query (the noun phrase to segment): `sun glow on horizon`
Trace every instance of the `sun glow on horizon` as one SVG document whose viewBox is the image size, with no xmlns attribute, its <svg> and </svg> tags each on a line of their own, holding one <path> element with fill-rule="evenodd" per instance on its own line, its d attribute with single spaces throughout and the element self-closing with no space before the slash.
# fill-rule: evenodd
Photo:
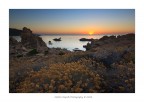
<svg viewBox="0 0 144 102">
<path fill-rule="evenodd" d="M 89 35 L 93 35 L 94 33 L 95 32 L 91 31 L 90 30 Z"/>
<path fill-rule="evenodd" d="M 12 28 L 21 29 L 26 26 L 26 27 L 30 28 L 33 32 L 33 33 L 48 34 L 86 34 L 90 35 L 101 34 L 116 34 L 128 32 L 135 32 L 135 10 L 133 9 L 10 9 L 9 12 L 9 27 Z"/>
</svg>

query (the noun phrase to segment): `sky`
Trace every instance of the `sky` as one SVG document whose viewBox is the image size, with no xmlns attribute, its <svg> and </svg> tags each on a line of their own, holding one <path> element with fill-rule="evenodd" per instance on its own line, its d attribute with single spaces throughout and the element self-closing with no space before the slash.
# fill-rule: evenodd
<svg viewBox="0 0 144 102">
<path fill-rule="evenodd" d="M 118 34 L 135 33 L 135 10 L 133 9 L 10 9 L 9 12 L 9 27 L 12 28 L 21 29 L 24 27 L 30 28 L 33 32 L 33 33 L 44 34 Z"/>
</svg>

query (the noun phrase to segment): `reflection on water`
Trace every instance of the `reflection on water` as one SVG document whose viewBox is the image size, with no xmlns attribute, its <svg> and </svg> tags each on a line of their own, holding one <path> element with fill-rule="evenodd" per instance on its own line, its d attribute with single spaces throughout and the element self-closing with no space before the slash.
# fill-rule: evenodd
<svg viewBox="0 0 144 102">
<path fill-rule="evenodd" d="M 77 48 L 81 50 L 85 51 L 85 48 L 83 48 L 83 45 L 85 45 L 89 42 L 88 41 L 84 41 L 84 42 L 78 40 L 81 38 L 91 38 L 98 39 L 102 37 L 104 35 L 51 35 L 53 36 L 49 35 L 47 36 L 40 36 L 47 45 L 48 47 L 53 48 L 54 47 L 55 48 L 60 47 L 61 48 L 65 48 L 69 50 L 73 51 L 73 49 Z M 60 36 L 62 41 L 55 41 L 52 39 L 56 38 L 60 38 Z M 49 44 L 49 41 L 53 42 L 51 43 L 53 44 Z"/>
<path fill-rule="evenodd" d="M 90 39 L 91 38 L 95 39 L 99 39 L 105 35 L 43 35 L 45 36 L 40 36 L 47 45 L 49 48 L 57 48 L 57 47 L 61 48 L 65 48 L 71 51 L 73 51 L 73 49 L 78 48 L 80 50 L 86 51 L 85 50 L 85 48 L 83 48 L 83 45 L 85 45 L 90 41 L 79 41 L 80 38 L 86 38 Z M 21 41 L 21 40 L 20 36 L 13 36 L 17 41 Z M 55 41 L 52 39 L 56 38 L 60 38 L 60 36 L 62 41 Z M 50 40 L 52 44 L 49 43 Z"/>
</svg>

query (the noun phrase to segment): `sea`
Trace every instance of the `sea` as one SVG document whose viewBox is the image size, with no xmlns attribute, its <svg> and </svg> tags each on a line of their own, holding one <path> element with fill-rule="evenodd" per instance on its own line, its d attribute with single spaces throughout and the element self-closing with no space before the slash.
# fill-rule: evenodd
<svg viewBox="0 0 144 102">
<path fill-rule="evenodd" d="M 86 35 L 78 34 L 68 34 L 70 35 L 66 34 L 46 34 L 48 35 L 44 34 L 46 35 L 40 35 L 39 38 L 40 36 L 45 43 L 46 43 L 47 47 L 52 48 L 59 48 L 66 49 L 72 51 L 74 51 L 74 49 L 77 49 L 85 51 L 86 50 L 83 46 L 87 44 L 88 43 L 90 43 L 90 41 L 81 41 L 78 39 L 84 38 L 91 39 L 91 38 L 95 39 L 99 39 L 106 35 L 107 36 L 111 36 L 111 34 L 99 34 L 95 35 L 97 34 L 93 35 L 85 34 Z M 13 38 L 14 38 L 19 42 L 21 41 L 21 37 L 19 36 L 13 36 Z M 59 38 L 60 38 L 61 36 L 61 41 L 55 41 L 52 39 Z M 119 35 L 117 34 L 115 35 L 113 36 L 115 36 Z M 48 42 L 51 41 L 51 43 Z"/>
</svg>

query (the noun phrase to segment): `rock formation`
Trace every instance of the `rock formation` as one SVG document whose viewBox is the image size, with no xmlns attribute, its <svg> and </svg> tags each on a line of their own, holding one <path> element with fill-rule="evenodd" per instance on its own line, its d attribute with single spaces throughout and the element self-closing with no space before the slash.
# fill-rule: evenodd
<svg viewBox="0 0 144 102">
<path fill-rule="evenodd" d="M 24 55 L 28 52 L 28 49 L 25 48 L 21 43 L 22 42 L 19 42 L 12 37 L 10 37 L 9 42 L 9 54 L 12 55 L 16 56 L 21 55 L 23 56 Z"/>
<path fill-rule="evenodd" d="M 18 41 L 16 40 L 12 37 L 11 38 L 10 36 L 9 41 L 10 46 L 13 46 L 18 44 Z"/>
<path fill-rule="evenodd" d="M 48 48 L 45 43 L 42 39 L 42 38 L 39 37 L 34 35 L 31 30 L 25 27 L 24 27 L 21 33 L 21 42 L 19 42 L 13 38 L 11 37 L 10 36 L 9 43 L 9 54 L 13 56 L 23 56 L 27 55 L 32 52 L 34 51 L 38 53 L 44 53 L 48 51 Z"/>
<path fill-rule="evenodd" d="M 9 40 L 9 53 L 11 54 L 15 54 L 17 52 L 15 48 L 16 47 L 18 43 L 17 40 L 13 39 L 15 38 L 10 37 Z"/>
<path fill-rule="evenodd" d="M 87 51 L 89 50 L 93 50 L 99 48 L 97 47 L 101 47 L 101 48 L 105 46 L 105 45 L 109 46 L 113 45 L 111 46 L 122 46 L 126 44 L 131 44 L 132 42 L 132 45 L 134 41 L 135 43 L 135 34 L 131 33 L 129 34 L 128 34 L 120 36 L 120 35 L 116 37 L 117 36 L 104 36 L 98 40 L 96 39 L 92 40 L 91 43 L 87 43 L 87 45 L 84 45 L 84 49 L 85 47 Z"/>
<path fill-rule="evenodd" d="M 38 52 L 43 52 L 48 50 L 48 48 L 45 43 L 42 39 L 42 38 L 39 37 L 34 35 L 31 30 L 25 27 L 24 26 L 22 33 L 21 34 L 21 38 L 22 40 L 21 41 L 22 45 L 29 49 L 37 49 Z"/>
<path fill-rule="evenodd" d="M 86 38 L 82 38 L 78 40 L 83 41 L 91 41 L 95 39 L 92 38 L 88 39 Z"/>
<path fill-rule="evenodd" d="M 110 67 L 111 64 L 116 62 L 120 61 L 122 57 L 127 55 L 131 56 L 133 54 L 134 56 L 135 52 L 135 34 L 129 34 L 125 35 L 122 35 L 117 37 L 113 36 L 105 36 L 98 40 L 94 40 L 90 43 L 89 43 L 85 46 L 83 47 L 85 47 L 87 51 L 89 51 L 93 52 L 91 56 L 96 59 L 101 61 L 108 67 Z M 134 62 L 134 58 L 132 61 Z"/>
</svg>

